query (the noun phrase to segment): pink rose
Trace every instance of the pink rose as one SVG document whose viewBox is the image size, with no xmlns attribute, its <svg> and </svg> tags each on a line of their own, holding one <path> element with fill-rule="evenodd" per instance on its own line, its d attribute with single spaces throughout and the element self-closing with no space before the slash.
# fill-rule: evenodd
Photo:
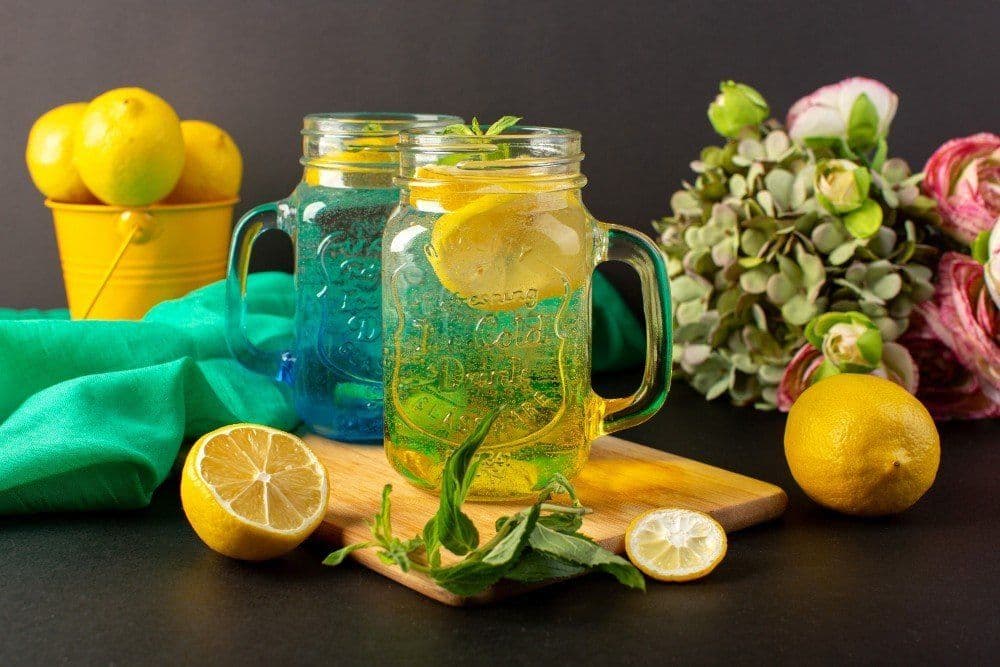
<svg viewBox="0 0 1000 667">
<path fill-rule="evenodd" d="M 823 353 L 812 345 L 806 342 L 798 351 L 786 367 L 778 386 L 776 403 L 780 411 L 787 412 L 798 397 L 815 381 L 818 373 L 825 360 Z M 888 379 L 901 386 L 911 393 L 916 394 L 918 389 L 918 372 L 917 365 L 905 347 L 892 341 L 883 344 L 881 363 L 870 374 Z"/>
<path fill-rule="evenodd" d="M 930 158 L 924 168 L 925 175 L 923 186 L 928 195 L 937 201 L 942 218 L 944 231 L 966 244 L 971 244 L 978 234 L 991 229 L 1000 214 L 1000 136 L 990 133 L 981 133 L 967 137 L 950 140 L 940 147 Z"/>
<path fill-rule="evenodd" d="M 898 97 L 886 86 L 878 81 L 862 77 L 853 77 L 831 85 L 824 86 L 797 101 L 789 111 L 786 124 L 789 135 L 796 142 L 802 144 L 817 141 L 821 142 L 842 139 L 854 144 L 853 138 L 860 142 L 862 148 L 872 144 L 875 139 L 886 136 L 898 106 Z M 867 102 L 859 103 L 862 98 Z"/>
<path fill-rule="evenodd" d="M 913 312 L 909 328 L 901 340 L 919 365 L 921 380 L 918 396 L 936 419 L 1000 417 L 1000 312 L 985 288 L 983 266 L 970 257 L 950 251 L 942 257 L 938 269 L 938 282 L 933 300 L 919 305 Z"/>
</svg>

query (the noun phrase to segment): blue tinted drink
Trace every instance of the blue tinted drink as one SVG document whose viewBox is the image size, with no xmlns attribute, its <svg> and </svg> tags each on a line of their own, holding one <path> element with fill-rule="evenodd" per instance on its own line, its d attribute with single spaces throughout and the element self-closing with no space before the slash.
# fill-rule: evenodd
<svg viewBox="0 0 1000 667">
<path fill-rule="evenodd" d="M 396 145 L 400 131 L 414 127 L 441 127 L 461 120 L 456 117 L 400 114 L 316 114 L 304 118 L 303 180 L 287 199 L 254 208 L 238 224 L 234 235 L 229 282 L 227 334 L 233 353 L 249 368 L 274 375 L 289 385 L 298 414 L 311 429 L 330 438 L 352 442 L 381 442 L 383 434 L 381 291 L 381 242 L 384 225 L 399 199 L 399 190 L 392 181 L 398 166 Z M 294 342 L 290 350 L 272 351 L 259 349 L 249 341 L 244 324 L 245 279 L 251 243 L 268 228 L 278 228 L 291 236 L 295 247 L 296 304 Z M 275 211 L 275 223 L 261 222 L 257 214 Z"/>
</svg>

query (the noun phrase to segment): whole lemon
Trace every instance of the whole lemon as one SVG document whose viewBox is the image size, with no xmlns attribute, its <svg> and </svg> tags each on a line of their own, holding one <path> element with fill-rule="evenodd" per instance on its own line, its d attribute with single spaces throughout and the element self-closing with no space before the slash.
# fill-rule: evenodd
<svg viewBox="0 0 1000 667">
<path fill-rule="evenodd" d="M 84 182 L 99 199 L 107 204 L 127 206 L 145 206 L 160 200 L 170 193 L 179 179 L 184 163 L 184 144 L 179 118 L 170 105 L 156 95 L 139 88 L 120 88 L 101 94 L 87 106 L 75 134 L 73 153 L 75 163 Z"/>
<path fill-rule="evenodd" d="M 236 196 L 240 187 L 242 175 L 242 160 L 240 152 L 230 135 L 219 127 L 209 122 L 197 120 L 186 120 L 181 123 L 185 152 L 184 166 L 180 177 L 173 191 L 167 198 L 170 203 L 196 203 L 226 200 Z"/>
<path fill-rule="evenodd" d="M 25 155 L 28 170 L 34 184 L 41 193 L 54 201 L 74 203 L 93 203 L 97 201 L 82 180 L 73 161 L 73 137 L 87 104 L 83 102 L 62 105 L 50 110 L 37 119 L 29 132 Z"/>
<path fill-rule="evenodd" d="M 851 515 L 878 516 L 900 512 L 910 507 L 929 489 L 935 478 L 940 459 L 940 439 L 934 423 L 925 407 L 913 396 L 895 383 L 872 375 L 840 374 L 819 381 L 804 392 L 793 405 L 789 413 L 784 436 L 785 455 L 793 477 L 807 495 L 822 506 Z"/>
</svg>

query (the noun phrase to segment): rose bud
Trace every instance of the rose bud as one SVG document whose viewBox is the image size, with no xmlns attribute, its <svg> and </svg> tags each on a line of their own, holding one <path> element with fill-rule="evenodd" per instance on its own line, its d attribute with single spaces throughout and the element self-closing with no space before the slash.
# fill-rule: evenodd
<svg viewBox="0 0 1000 667">
<path fill-rule="evenodd" d="M 814 187 L 818 201 L 829 212 L 837 215 L 847 213 L 859 209 L 868 197 L 872 177 L 866 168 L 859 166 L 848 160 L 840 159 L 822 161 L 816 170 L 814 181 Z"/>
<path fill-rule="evenodd" d="M 768 118 L 770 110 L 768 104 L 760 93 L 752 87 L 731 81 L 720 82 L 720 93 L 710 105 L 708 111 L 708 117 L 715 130 L 724 137 L 736 138 L 745 127 L 758 125 Z"/>
</svg>

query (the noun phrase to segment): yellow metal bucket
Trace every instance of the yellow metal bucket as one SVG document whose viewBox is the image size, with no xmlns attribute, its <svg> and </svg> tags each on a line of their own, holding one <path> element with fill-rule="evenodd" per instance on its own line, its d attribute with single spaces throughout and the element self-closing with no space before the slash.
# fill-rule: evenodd
<svg viewBox="0 0 1000 667">
<path fill-rule="evenodd" d="M 137 208 L 45 202 L 52 211 L 70 313 L 73 319 L 139 319 L 153 306 L 163 301 L 180 297 L 192 290 L 224 278 L 230 241 L 233 209 L 238 199 L 203 204 L 159 205 Z"/>
</svg>

